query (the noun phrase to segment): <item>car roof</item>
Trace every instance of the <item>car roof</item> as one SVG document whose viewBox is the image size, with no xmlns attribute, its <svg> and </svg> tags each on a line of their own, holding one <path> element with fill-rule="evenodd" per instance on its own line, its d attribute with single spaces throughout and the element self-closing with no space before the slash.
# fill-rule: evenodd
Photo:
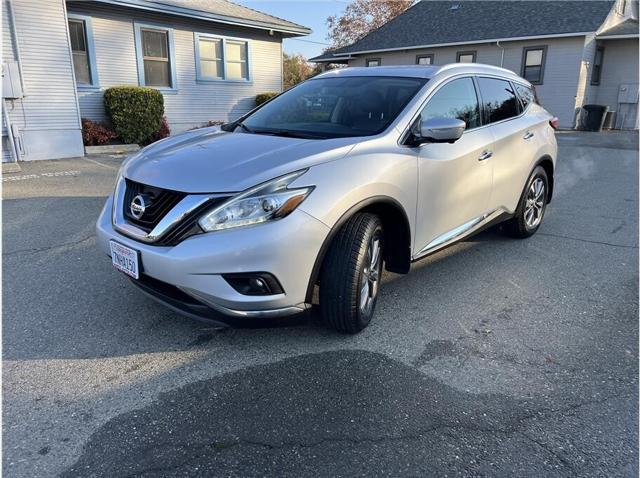
<svg viewBox="0 0 640 478">
<path fill-rule="evenodd" d="M 475 63 L 453 63 L 442 65 L 404 65 L 392 66 L 339 68 L 325 72 L 314 78 L 344 77 L 367 76 L 386 76 L 430 79 L 441 73 L 450 73 L 452 76 L 465 73 L 474 74 L 486 74 L 495 75 L 526 83 L 528 82 L 510 70 L 490 65 Z"/>
</svg>

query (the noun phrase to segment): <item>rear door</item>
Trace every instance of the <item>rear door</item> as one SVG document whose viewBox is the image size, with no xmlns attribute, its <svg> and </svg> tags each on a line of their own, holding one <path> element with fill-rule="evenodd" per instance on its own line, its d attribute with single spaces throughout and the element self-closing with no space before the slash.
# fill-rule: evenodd
<svg viewBox="0 0 640 478">
<path fill-rule="evenodd" d="M 484 106 L 485 123 L 489 125 L 494 137 L 493 155 L 490 160 L 493 165 L 493 184 L 489 207 L 492 211 L 503 210 L 512 213 L 516 208 L 526 180 L 530 172 L 531 165 L 538 148 L 538 142 L 542 137 L 537 130 L 538 119 L 534 116 L 527 114 L 516 93 L 515 84 L 505 79 L 493 77 L 479 77 L 478 82 Z"/>
<path fill-rule="evenodd" d="M 421 119 L 442 117 L 462 119 L 466 124 L 466 129 L 461 138 L 452 144 L 446 143 L 423 144 L 419 149 L 418 168 L 418 198 L 416 224 L 415 256 L 419 256 L 458 236 L 477 223 L 486 212 L 491 190 L 492 166 L 489 160 L 493 139 L 490 129 L 482 127 L 479 99 L 473 78 L 469 76 L 450 80 L 442 85 L 431 95 L 420 114 Z"/>
</svg>

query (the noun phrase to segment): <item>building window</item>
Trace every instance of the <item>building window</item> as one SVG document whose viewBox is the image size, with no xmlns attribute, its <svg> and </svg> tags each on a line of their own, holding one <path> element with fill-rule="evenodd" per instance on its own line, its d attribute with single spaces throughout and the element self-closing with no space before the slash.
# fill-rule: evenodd
<svg viewBox="0 0 640 478">
<path fill-rule="evenodd" d="M 71 47 L 76 84 L 80 87 L 97 87 L 98 83 L 97 72 L 95 62 L 95 51 L 93 41 L 91 23 L 90 17 L 70 15 L 68 23 L 69 29 L 69 35 Z"/>
<path fill-rule="evenodd" d="M 223 58 L 223 40 L 218 38 L 213 38 L 199 37 L 197 40 L 197 58 L 199 70 L 198 79 L 224 79 Z"/>
<path fill-rule="evenodd" d="M 462 52 L 457 52 L 456 61 L 459 63 L 475 63 L 476 61 L 476 51 L 460 51 Z"/>
<path fill-rule="evenodd" d="M 522 71 L 521 76 L 528 80 L 533 84 L 542 84 L 543 80 L 544 68 L 546 53 L 546 46 L 541 46 L 537 47 L 528 47 L 523 49 Z"/>
<path fill-rule="evenodd" d="M 251 76 L 250 49 L 250 45 L 247 40 L 194 33 L 195 42 L 196 70 L 197 81 L 217 81 L 221 80 L 242 81 L 249 81 Z"/>
<path fill-rule="evenodd" d="M 381 65 L 381 59 L 379 58 L 372 58 L 366 60 L 366 66 L 369 67 L 376 67 Z"/>
<path fill-rule="evenodd" d="M 426 54 L 424 55 L 417 55 L 416 58 L 416 64 L 419 65 L 432 65 L 434 61 L 434 55 L 432 54 Z"/>
<path fill-rule="evenodd" d="M 168 89 L 175 89 L 176 85 L 175 64 L 173 42 L 173 31 L 170 29 L 151 25 L 135 24 L 136 44 L 138 67 L 139 85 Z"/>
<path fill-rule="evenodd" d="M 591 85 L 599 85 L 600 83 L 602 67 L 604 51 L 604 47 L 598 47 L 597 46 L 593 64 L 592 76 Z"/>
<path fill-rule="evenodd" d="M 227 40 L 225 43 L 225 51 L 226 59 L 225 63 L 226 79 L 237 80 L 248 80 L 248 45 L 246 41 Z"/>
</svg>

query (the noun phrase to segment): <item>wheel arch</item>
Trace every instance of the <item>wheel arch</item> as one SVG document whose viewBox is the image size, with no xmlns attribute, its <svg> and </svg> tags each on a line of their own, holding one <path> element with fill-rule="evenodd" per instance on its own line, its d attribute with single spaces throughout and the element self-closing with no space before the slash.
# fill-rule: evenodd
<svg viewBox="0 0 640 478">
<path fill-rule="evenodd" d="M 535 164 L 532 170 L 539 166 L 543 167 L 547 175 L 548 181 L 549 192 L 547 198 L 547 203 L 550 203 L 551 201 L 554 190 L 554 164 L 551 157 L 546 155 L 539 159 Z"/>
<path fill-rule="evenodd" d="M 324 240 L 314 263 L 307 289 L 306 302 L 311 303 L 315 286 L 318 280 L 320 272 L 325 256 L 334 237 L 341 227 L 355 214 L 365 212 L 376 214 L 382 220 L 385 244 L 384 251 L 385 268 L 389 271 L 404 274 L 408 273 L 411 265 L 411 229 L 409 220 L 405 210 L 397 200 L 388 196 L 375 196 L 361 201 L 345 211 L 335 223 Z"/>
</svg>

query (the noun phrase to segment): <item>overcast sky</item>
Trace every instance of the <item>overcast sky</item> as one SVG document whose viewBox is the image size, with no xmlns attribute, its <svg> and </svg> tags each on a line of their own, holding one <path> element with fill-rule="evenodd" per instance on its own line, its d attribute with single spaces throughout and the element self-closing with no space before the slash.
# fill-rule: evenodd
<svg viewBox="0 0 640 478">
<path fill-rule="evenodd" d="M 331 15 L 340 13 L 349 2 L 345 0 L 234 0 L 237 3 L 303 25 L 312 29 L 313 33 L 307 37 L 288 39 L 284 40 L 284 50 L 288 53 L 301 53 L 307 58 L 319 55 L 328 44 L 326 37 L 327 30 L 326 23 L 326 18 Z"/>
</svg>

